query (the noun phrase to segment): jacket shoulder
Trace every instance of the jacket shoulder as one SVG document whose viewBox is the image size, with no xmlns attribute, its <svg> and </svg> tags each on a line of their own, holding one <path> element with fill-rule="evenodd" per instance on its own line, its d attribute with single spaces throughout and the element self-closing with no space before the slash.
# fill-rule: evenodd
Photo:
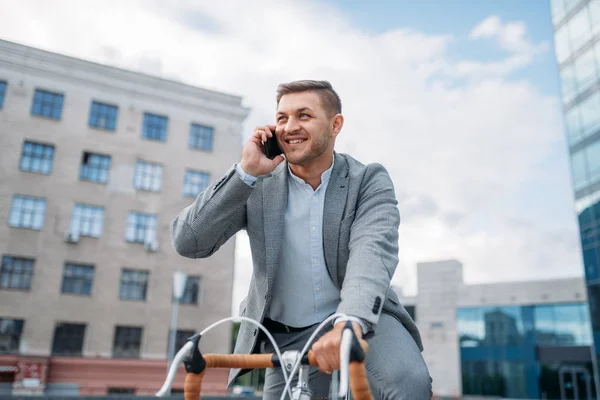
<svg viewBox="0 0 600 400">
<path fill-rule="evenodd" d="M 382 164 L 375 162 L 366 164 L 361 162 L 353 157 L 347 154 L 343 153 L 338 153 L 341 158 L 346 162 L 348 169 L 348 173 L 349 177 L 354 178 L 359 177 L 364 178 L 368 178 L 382 174 L 385 176 L 390 176 L 387 170 Z"/>
</svg>

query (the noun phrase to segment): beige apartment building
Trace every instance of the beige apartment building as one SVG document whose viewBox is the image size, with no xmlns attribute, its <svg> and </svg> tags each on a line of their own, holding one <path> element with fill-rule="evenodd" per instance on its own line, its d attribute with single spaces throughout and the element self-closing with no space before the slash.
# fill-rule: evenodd
<svg viewBox="0 0 600 400">
<path fill-rule="evenodd" d="M 230 240 L 210 259 L 190 260 L 176 254 L 170 242 L 170 222 L 198 193 L 240 159 L 242 125 L 249 112 L 240 97 L 76 59 L 0 40 L 0 393 L 96 394 L 119 393 L 154 394 L 165 378 L 174 270 L 181 269 L 189 276 L 179 312 L 178 343 L 216 321 L 230 315 L 234 262 L 234 239 Z M 227 324 L 203 338 L 202 347 L 212 352 L 230 352 L 231 330 Z M 225 390 L 227 370 L 206 377 L 205 393 L 221 393 Z M 174 387 L 181 390 L 184 374 L 182 367 Z"/>
</svg>

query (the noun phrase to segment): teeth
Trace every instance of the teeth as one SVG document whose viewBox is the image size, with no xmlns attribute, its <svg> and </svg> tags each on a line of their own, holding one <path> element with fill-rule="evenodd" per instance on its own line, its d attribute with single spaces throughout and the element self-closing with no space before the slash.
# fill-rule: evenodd
<svg viewBox="0 0 600 400">
<path fill-rule="evenodd" d="M 296 139 L 298 140 L 290 140 L 289 143 L 292 144 L 298 144 L 304 142 L 304 140 Z"/>
</svg>

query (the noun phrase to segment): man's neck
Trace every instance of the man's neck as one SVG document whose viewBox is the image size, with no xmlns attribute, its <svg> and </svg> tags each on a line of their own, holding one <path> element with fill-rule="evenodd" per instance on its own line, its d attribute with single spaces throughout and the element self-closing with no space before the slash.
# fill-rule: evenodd
<svg viewBox="0 0 600 400">
<path fill-rule="evenodd" d="M 333 153 L 328 153 L 327 155 L 323 154 L 324 157 L 320 158 L 305 166 L 293 164 L 290 163 L 289 166 L 294 175 L 302 179 L 307 183 L 315 190 L 318 188 L 321 183 L 321 178 L 323 173 L 330 168 L 333 162 Z"/>
</svg>

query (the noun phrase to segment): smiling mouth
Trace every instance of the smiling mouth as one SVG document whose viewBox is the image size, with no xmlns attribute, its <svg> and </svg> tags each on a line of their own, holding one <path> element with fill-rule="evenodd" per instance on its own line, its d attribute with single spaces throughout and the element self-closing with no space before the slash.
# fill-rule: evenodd
<svg viewBox="0 0 600 400">
<path fill-rule="evenodd" d="M 302 143 L 306 141 L 306 139 L 294 139 L 290 140 L 286 140 L 286 143 L 291 144 L 298 144 Z"/>
</svg>

